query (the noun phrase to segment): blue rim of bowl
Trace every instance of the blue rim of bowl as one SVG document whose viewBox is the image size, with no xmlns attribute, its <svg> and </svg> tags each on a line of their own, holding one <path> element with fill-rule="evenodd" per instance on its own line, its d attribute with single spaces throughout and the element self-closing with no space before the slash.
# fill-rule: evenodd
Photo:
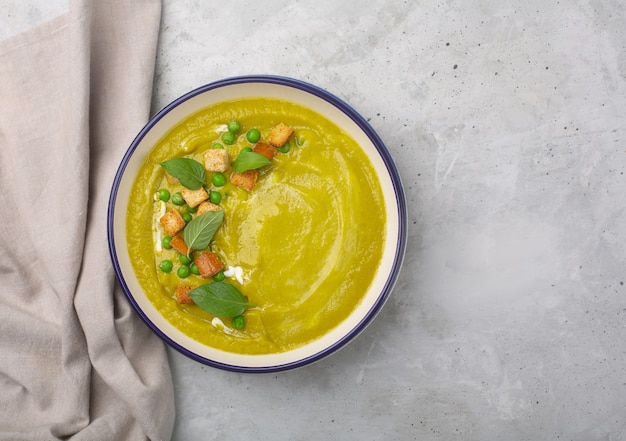
<svg viewBox="0 0 626 441">
<path fill-rule="evenodd" d="M 107 234 L 110 255 L 116 276 L 126 297 L 135 311 L 151 330 L 170 346 L 182 354 L 203 364 L 233 372 L 256 373 L 269 373 L 289 370 L 311 364 L 334 353 L 356 337 L 366 328 L 381 310 L 395 285 L 401 269 L 405 253 L 407 238 L 407 211 L 404 191 L 399 173 L 390 153 L 377 133 L 370 125 L 356 110 L 339 98 L 322 88 L 300 80 L 282 76 L 266 75 L 248 75 L 227 78 L 206 84 L 188 92 L 170 103 L 154 115 L 134 139 L 124 156 L 114 178 L 110 195 L 107 216 Z M 315 96 L 331 104 L 351 119 L 365 134 L 373 144 L 383 160 L 392 183 L 397 203 L 398 225 L 398 239 L 392 269 L 376 301 L 368 312 L 352 330 L 331 345 L 308 357 L 284 364 L 265 366 L 237 366 L 205 358 L 174 341 L 149 319 L 135 300 L 126 283 L 118 261 L 114 238 L 114 215 L 118 189 L 126 167 L 132 155 L 146 134 L 166 115 L 173 109 L 192 98 L 208 91 L 222 87 L 250 83 L 264 83 L 295 88 Z"/>
</svg>

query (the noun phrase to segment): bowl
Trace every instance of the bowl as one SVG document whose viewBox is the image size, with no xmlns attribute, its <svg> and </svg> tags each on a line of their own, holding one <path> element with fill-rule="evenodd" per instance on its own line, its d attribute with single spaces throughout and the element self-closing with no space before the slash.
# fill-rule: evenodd
<svg viewBox="0 0 626 441">
<path fill-rule="evenodd" d="M 108 209 L 108 233 L 109 249 L 116 276 L 130 304 L 151 330 L 172 348 L 198 362 L 229 371 L 257 373 L 283 371 L 311 364 L 335 352 L 357 337 L 376 316 L 390 295 L 398 276 L 403 261 L 407 237 L 406 203 L 402 183 L 392 157 L 381 139 L 365 119 L 349 105 L 324 89 L 300 80 L 277 76 L 261 75 L 228 78 L 199 87 L 176 99 L 152 117 L 134 139 L 121 161 L 112 186 Z M 283 352 L 257 355 L 241 354 L 216 349 L 192 339 L 165 319 L 146 295 L 132 267 L 127 245 L 126 216 L 131 188 L 142 164 L 156 143 L 178 123 L 195 112 L 221 102 L 248 97 L 265 97 L 285 100 L 302 105 L 328 118 L 353 138 L 368 156 L 378 176 L 385 204 L 386 228 L 381 262 L 369 288 L 356 308 L 338 325 L 322 336 L 302 346 Z"/>
</svg>

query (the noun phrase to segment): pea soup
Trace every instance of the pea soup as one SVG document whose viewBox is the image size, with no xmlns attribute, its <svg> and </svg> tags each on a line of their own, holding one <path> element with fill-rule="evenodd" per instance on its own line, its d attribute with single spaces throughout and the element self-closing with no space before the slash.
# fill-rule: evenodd
<svg viewBox="0 0 626 441">
<path fill-rule="evenodd" d="M 335 327 L 355 309 L 370 286 L 381 261 L 385 235 L 385 208 L 380 183 L 369 159 L 353 139 L 325 117 L 307 108 L 284 100 L 261 98 L 246 98 L 214 105 L 188 117 L 158 141 L 140 170 L 132 188 L 127 215 L 128 248 L 135 273 L 148 298 L 167 320 L 190 337 L 206 345 L 226 351 L 244 354 L 271 354 L 294 349 L 322 336 Z M 189 159 L 206 167 L 204 180 L 198 189 L 191 191 L 161 165 L 177 158 Z M 174 237 L 167 234 L 162 220 L 167 213 L 186 231 L 198 226 L 217 225 L 208 243 L 198 249 L 181 242 L 182 233 Z M 222 293 L 233 303 L 241 306 L 240 313 L 222 315 L 219 308 L 212 313 L 183 295 L 193 296 L 206 289 Z M 287 141 L 281 145 L 271 144 L 275 129 L 285 127 L 290 130 Z M 208 165 L 207 157 L 226 157 L 227 165 L 223 171 Z M 186 233 L 187 242 L 194 242 L 197 237 Z M 199 207 L 208 207 L 211 212 L 199 214 Z M 243 163 L 252 169 L 235 171 Z M 208 268 L 218 270 L 204 273 L 205 261 Z"/>
</svg>

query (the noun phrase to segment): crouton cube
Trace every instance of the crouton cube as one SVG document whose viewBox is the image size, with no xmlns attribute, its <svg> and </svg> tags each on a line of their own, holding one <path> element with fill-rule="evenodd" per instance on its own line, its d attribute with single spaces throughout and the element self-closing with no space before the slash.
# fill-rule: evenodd
<svg viewBox="0 0 626 441">
<path fill-rule="evenodd" d="M 194 302 L 188 294 L 194 289 L 192 286 L 182 285 L 178 285 L 175 292 L 176 299 L 179 304 L 194 304 Z"/>
<path fill-rule="evenodd" d="M 253 149 L 253 152 L 260 154 L 267 158 L 268 160 L 272 160 L 275 155 L 276 155 L 277 151 L 277 150 L 274 146 L 264 143 L 261 142 L 257 143 Z"/>
<path fill-rule="evenodd" d="M 209 149 L 204 153 L 205 169 L 211 172 L 224 172 L 229 168 L 230 164 L 228 153 L 225 149 L 218 148 L 216 149 Z"/>
<path fill-rule="evenodd" d="M 165 171 L 165 176 L 167 181 L 169 184 L 174 186 L 176 185 L 180 185 L 180 183 L 179 179 L 178 179 L 166 172 Z"/>
<path fill-rule="evenodd" d="M 230 179 L 233 184 L 239 187 L 249 191 L 253 188 L 258 178 L 259 172 L 258 170 L 248 170 L 241 173 L 233 173 Z"/>
<path fill-rule="evenodd" d="M 272 128 L 268 137 L 268 142 L 276 147 L 280 147 L 284 145 L 288 140 L 294 132 L 293 128 L 288 126 L 283 123 L 281 123 L 276 126 Z"/>
<path fill-rule="evenodd" d="M 198 207 L 197 213 L 196 215 L 198 216 L 207 212 L 212 211 L 217 211 L 221 210 L 221 207 L 208 201 L 206 201 L 201 203 Z"/>
<path fill-rule="evenodd" d="M 184 255 L 188 255 L 188 248 L 184 240 L 180 235 L 176 235 L 171 239 L 170 243 L 171 247 L 180 253 Z"/>
<path fill-rule="evenodd" d="M 163 227 L 167 235 L 174 236 L 184 228 L 186 224 L 185 221 L 179 211 L 175 209 L 170 209 L 166 214 L 161 217 L 159 221 Z"/>
<path fill-rule="evenodd" d="M 187 204 L 188 205 L 193 208 L 197 206 L 201 203 L 208 199 L 209 195 L 203 187 L 196 190 L 192 190 L 185 188 L 181 189 L 181 193 Z"/>
<path fill-rule="evenodd" d="M 205 252 L 196 257 L 194 261 L 200 273 L 201 277 L 206 278 L 210 277 L 214 275 L 225 268 L 223 264 L 218 257 L 216 253 L 210 252 Z"/>
</svg>

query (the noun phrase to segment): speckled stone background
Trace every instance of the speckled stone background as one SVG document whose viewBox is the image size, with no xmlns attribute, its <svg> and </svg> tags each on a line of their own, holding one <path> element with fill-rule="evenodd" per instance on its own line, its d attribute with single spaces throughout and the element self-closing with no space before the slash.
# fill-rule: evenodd
<svg viewBox="0 0 626 441">
<path fill-rule="evenodd" d="M 174 440 L 544 440 L 626 440 L 626 85 L 626 1 L 473 0 L 469 1 L 241 1 L 164 0 L 154 93 L 154 112 L 187 90 L 226 76 L 255 73 L 287 75 L 314 83 L 343 98 L 367 118 L 386 143 L 398 165 L 406 189 L 410 224 L 405 266 L 391 298 L 373 324 L 348 347 L 315 365 L 281 374 L 248 375 L 225 372 L 200 365 L 170 350 L 178 411 Z M 53 16 L 66 7 L 64 2 L 2 0 L 0 36 L 6 36 Z"/>
</svg>

